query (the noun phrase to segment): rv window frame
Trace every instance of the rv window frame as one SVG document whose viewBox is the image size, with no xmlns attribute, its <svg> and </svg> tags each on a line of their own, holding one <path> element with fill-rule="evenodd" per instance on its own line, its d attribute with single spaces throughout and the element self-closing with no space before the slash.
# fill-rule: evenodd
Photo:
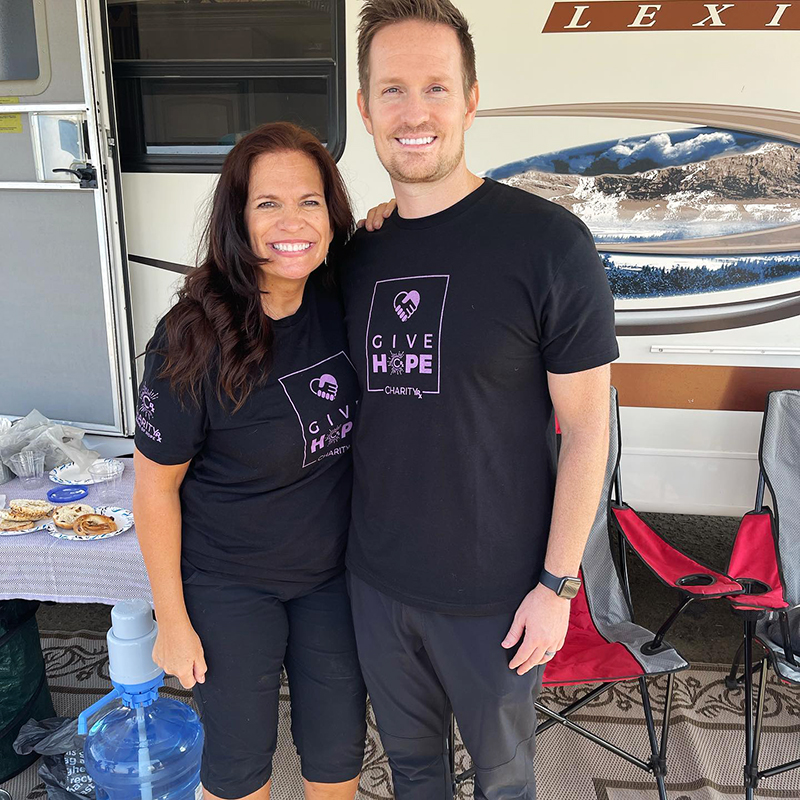
<svg viewBox="0 0 800 800">
<path fill-rule="evenodd" d="M 328 140 L 325 145 L 337 163 L 344 151 L 346 140 L 346 105 L 345 0 L 332 0 L 331 8 L 333 39 L 332 45 L 333 57 L 317 59 L 253 59 L 231 60 L 110 60 L 113 84 L 119 79 L 162 78 L 167 79 L 200 78 L 233 78 L 250 79 L 273 78 L 322 78 L 328 83 Z M 144 145 L 141 140 L 135 144 L 139 155 L 132 155 L 127 147 L 119 146 L 122 172 L 220 173 L 226 154 L 149 154 L 143 151 Z M 115 118 L 119 115 L 119 93 L 115 91 Z M 141 130 L 142 121 L 138 114 L 134 125 Z"/>
</svg>

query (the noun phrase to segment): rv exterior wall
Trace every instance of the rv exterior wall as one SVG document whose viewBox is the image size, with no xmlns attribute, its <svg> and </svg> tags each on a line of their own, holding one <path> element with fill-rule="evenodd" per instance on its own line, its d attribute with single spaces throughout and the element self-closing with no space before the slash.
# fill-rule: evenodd
<svg viewBox="0 0 800 800">
<path fill-rule="evenodd" d="M 469 167 L 481 173 L 536 156 L 624 140 L 668 160 L 652 168 L 689 169 L 680 147 L 721 145 L 707 160 L 694 162 L 699 170 L 732 153 L 757 159 L 759 151 L 726 137 L 722 117 L 743 134 L 763 135 L 758 108 L 788 111 L 783 131 L 786 146 L 779 154 L 791 159 L 791 146 L 800 142 L 800 83 L 794 80 L 799 32 L 779 29 L 738 31 L 707 25 L 673 33 L 635 27 L 611 33 L 542 33 L 553 4 L 503 0 L 501 4 L 462 0 L 458 4 L 470 21 L 476 43 L 482 114 L 466 137 Z M 623 467 L 625 498 L 642 510 L 735 515 L 749 509 L 753 500 L 761 419 L 759 412 L 692 407 L 693 392 L 686 389 L 683 406 L 670 399 L 671 408 L 637 406 L 635 382 L 621 391 L 624 444 Z M 717 366 L 791 369 L 779 375 L 800 377 L 798 356 L 776 351 L 800 342 L 800 317 L 790 314 L 766 323 L 737 327 L 735 321 L 713 330 L 620 336 L 621 361 L 629 364 Z M 216 181 L 212 174 L 127 173 L 123 177 L 128 253 L 193 265 L 207 203 Z M 355 27 L 360 1 L 346 0 L 346 147 L 339 163 L 359 214 L 391 196 L 391 187 L 358 114 Z M 800 270 L 795 278 L 755 285 L 735 285 L 701 293 L 618 297 L 618 313 L 656 308 L 663 314 L 671 309 L 714 304 L 738 304 L 800 289 Z M 141 352 L 158 318 L 168 309 L 177 279 L 175 274 L 131 263 L 136 351 Z M 724 204 L 697 228 L 705 237 L 735 233 L 737 225 L 755 225 L 756 243 L 746 256 L 755 258 L 779 238 L 755 218 L 772 212 L 769 201 L 743 199 Z M 597 192 L 593 177 L 571 176 L 575 213 L 602 216 L 600 204 L 614 200 Z M 695 353 L 658 351 L 653 345 L 766 348 L 767 353 Z M 800 223 L 800 185 L 774 190 L 789 192 L 783 220 Z M 542 112 L 543 106 L 594 105 L 580 116 Z M 656 242 L 657 255 L 671 257 L 677 252 L 674 238 Z M 677 198 L 664 202 L 666 221 L 672 204 L 677 218 L 688 213 Z M 796 234 L 788 232 L 774 250 L 791 251 Z M 629 104 L 630 116 L 602 112 L 611 105 Z M 705 124 L 710 129 L 701 140 L 685 132 Z M 737 257 L 726 239 L 719 247 L 729 261 Z M 517 109 L 513 117 L 492 114 L 502 109 Z M 691 251 L 691 232 L 679 244 Z"/>
</svg>

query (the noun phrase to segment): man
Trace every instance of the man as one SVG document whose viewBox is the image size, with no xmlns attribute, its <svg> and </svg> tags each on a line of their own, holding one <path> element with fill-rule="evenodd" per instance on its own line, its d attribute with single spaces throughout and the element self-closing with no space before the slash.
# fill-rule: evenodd
<svg viewBox="0 0 800 800">
<path fill-rule="evenodd" d="M 474 120 L 479 96 L 473 47 L 466 20 L 448 0 L 367 0 L 359 25 L 359 109 L 395 191 L 397 209 L 377 233 L 359 232 L 351 242 L 343 276 L 350 347 L 362 388 L 348 565 L 359 655 L 399 800 L 441 800 L 452 796 L 445 744 L 451 706 L 476 769 L 475 796 L 487 800 L 536 797 L 532 764 L 536 721 L 534 704 L 544 666 L 563 645 L 583 549 L 598 506 L 608 447 L 609 363 L 619 355 L 614 335 L 613 300 L 590 234 L 576 217 L 552 203 L 471 173 L 464 162 L 464 134 Z M 563 434 L 556 481 L 554 408 Z"/>
</svg>

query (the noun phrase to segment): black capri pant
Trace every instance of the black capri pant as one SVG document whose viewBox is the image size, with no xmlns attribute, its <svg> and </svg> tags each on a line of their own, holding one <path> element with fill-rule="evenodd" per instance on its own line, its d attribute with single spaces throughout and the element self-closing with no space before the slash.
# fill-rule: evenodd
<svg viewBox="0 0 800 800">
<path fill-rule="evenodd" d="M 281 667 L 285 665 L 291 696 L 292 736 L 302 763 L 302 776 L 310 782 L 337 783 L 354 779 L 361 771 L 366 731 L 365 712 L 366 692 L 358 663 L 349 599 L 343 574 L 309 591 L 308 587 L 291 590 L 243 584 L 189 569 L 184 571 L 184 595 L 189 618 L 203 645 L 208 670 L 204 684 L 195 684 L 194 693 L 206 734 L 200 780 L 208 791 L 222 798 L 240 798 L 261 788 L 272 775 L 272 757 L 276 749 Z"/>
</svg>

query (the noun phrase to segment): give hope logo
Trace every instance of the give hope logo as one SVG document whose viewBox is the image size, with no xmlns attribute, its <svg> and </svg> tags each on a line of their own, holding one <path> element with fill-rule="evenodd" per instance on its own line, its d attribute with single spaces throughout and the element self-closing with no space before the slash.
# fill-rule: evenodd
<svg viewBox="0 0 800 800">
<path fill-rule="evenodd" d="M 367 391 L 420 397 L 424 394 L 438 394 L 440 390 L 440 347 L 442 322 L 449 280 L 448 274 L 391 279 L 376 281 L 367 326 L 366 358 L 367 364 Z"/>
<path fill-rule="evenodd" d="M 349 450 L 359 392 L 355 370 L 347 355 L 343 351 L 304 369 L 278 378 L 299 420 L 304 443 L 303 468 L 325 458 L 343 453 Z"/>
</svg>

